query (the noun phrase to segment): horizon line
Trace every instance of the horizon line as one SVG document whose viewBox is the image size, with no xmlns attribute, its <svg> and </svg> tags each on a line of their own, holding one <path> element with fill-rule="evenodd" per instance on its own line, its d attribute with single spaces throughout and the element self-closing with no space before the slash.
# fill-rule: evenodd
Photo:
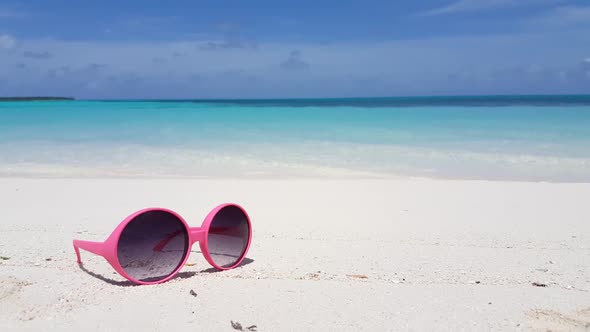
<svg viewBox="0 0 590 332">
<path fill-rule="evenodd" d="M 443 98 L 474 98 L 491 97 L 512 98 L 516 97 L 523 98 L 556 97 L 586 97 L 590 98 L 590 91 L 589 93 L 557 94 L 470 94 L 462 95 L 458 94 L 442 95 L 412 95 L 368 96 L 336 97 L 262 97 L 258 98 L 254 97 L 232 97 L 210 98 L 178 97 L 178 98 L 80 98 L 65 96 L 38 95 L 36 96 L 0 96 L 0 100 L 51 100 L 90 101 L 264 101 L 319 100 L 351 100 L 374 99 L 386 99 Z"/>
</svg>

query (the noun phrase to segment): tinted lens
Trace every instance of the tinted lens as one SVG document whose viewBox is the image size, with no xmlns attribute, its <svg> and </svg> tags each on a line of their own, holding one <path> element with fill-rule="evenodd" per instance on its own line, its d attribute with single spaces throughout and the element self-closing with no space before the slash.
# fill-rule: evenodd
<svg viewBox="0 0 590 332">
<path fill-rule="evenodd" d="M 148 282 L 161 280 L 167 277 L 175 271 L 183 261 L 188 249 L 188 234 L 183 222 L 177 217 L 169 212 L 156 210 L 147 212 L 137 216 L 124 228 L 119 239 L 117 252 L 119 263 L 128 275 L 135 279 Z"/>
<path fill-rule="evenodd" d="M 246 216 L 241 209 L 235 206 L 226 206 L 217 213 L 211 222 L 208 234 L 208 247 L 210 255 L 215 263 L 222 267 L 230 267 L 236 264 L 243 256 L 248 243 L 250 229 Z"/>
</svg>

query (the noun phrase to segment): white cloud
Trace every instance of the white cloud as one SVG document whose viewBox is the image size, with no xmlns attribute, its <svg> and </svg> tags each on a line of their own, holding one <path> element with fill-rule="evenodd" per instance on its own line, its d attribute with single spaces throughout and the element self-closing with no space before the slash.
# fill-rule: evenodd
<svg viewBox="0 0 590 332">
<path fill-rule="evenodd" d="M 559 1 L 557 0 L 481 0 L 458 0 L 447 5 L 423 13 L 423 15 L 428 16 L 448 14 L 486 10 L 503 8 L 514 7 L 518 7 L 548 3 Z"/>
<path fill-rule="evenodd" d="M 580 27 L 590 27 L 590 6 L 564 6 L 555 8 L 535 17 L 525 20 L 525 25 L 533 29 L 542 28 L 557 28 Z"/>
<path fill-rule="evenodd" d="M 2 34 L 4 35 L 0 35 L 0 49 L 9 49 L 13 48 L 16 44 L 16 42 L 15 38 L 9 35 L 8 35 Z"/>
</svg>

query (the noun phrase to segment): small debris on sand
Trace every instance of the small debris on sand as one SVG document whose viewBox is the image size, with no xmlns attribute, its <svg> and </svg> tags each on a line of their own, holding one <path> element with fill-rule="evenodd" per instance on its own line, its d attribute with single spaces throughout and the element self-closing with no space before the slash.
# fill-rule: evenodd
<svg viewBox="0 0 590 332">
<path fill-rule="evenodd" d="M 235 330 L 244 331 L 257 331 L 257 327 L 256 325 L 252 325 L 245 328 L 245 330 L 239 322 L 230 321 L 232 326 Z"/>
<path fill-rule="evenodd" d="M 9 260 L 10 258 L 11 257 L 1 256 L 0 255 L 0 260 Z"/>
<path fill-rule="evenodd" d="M 314 280 L 319 280 L 320 278 L 320 273 L 313 273 L 309 275 L 309 279 Z"/>
<path fill-rule="evenodd" d="M 195 297 L 197 297 L 197 293 L 193 290 L 191 289 L 189 293 L 191 293 L 189 294 Z"/>
<path fill-rule="evenodd" d="M 547 284 L 537 282 L 533 282 L 532 285 L 538 287 L 547 287 Z"/>
<path fill-rule="evenodd" d="M 321 274 L 320 276 L 321 271 L 317 271 L 316 273 L 309 273 L 302 277 L 301 277 L 297 279 L 304 280 L 316 280 L 314 281 L 320 280 L 321 276 Z"/>
<path fill-rule="evenodd" d="M 358 279 L 368 279 L 368 276 L 364 275 L 360 275 L 357 274 L 353 275 L 347 275 L 348 277 Z"/>
<path fill-rule="evenodd" d="M 242 325 L 238 322 L 229 321 L 231 322 L 232 329 L 233 327 L 236 330 L 243 331 Z"/>
<path fill-rule="evenodd" d="M 45 261 L 52 261 L 52 258 L 46 258 Z"/>
</svg>

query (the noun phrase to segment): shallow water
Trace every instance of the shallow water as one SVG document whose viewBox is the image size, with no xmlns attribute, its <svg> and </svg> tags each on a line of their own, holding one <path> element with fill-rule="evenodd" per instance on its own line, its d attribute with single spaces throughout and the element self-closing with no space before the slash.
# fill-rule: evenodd
<svg viewBox="0 0 590 332">
<path fill-rule="evenodd" d="M 590 97 L 585 96 L 515 97 L 394 98 L 236 101 L 113 101 L 17 102 L 0 103 L 0 175 L 11 176 L 243 176 L 394 176 L 399 175 L 460 178 L 590 182 Z"/>
</svg>

